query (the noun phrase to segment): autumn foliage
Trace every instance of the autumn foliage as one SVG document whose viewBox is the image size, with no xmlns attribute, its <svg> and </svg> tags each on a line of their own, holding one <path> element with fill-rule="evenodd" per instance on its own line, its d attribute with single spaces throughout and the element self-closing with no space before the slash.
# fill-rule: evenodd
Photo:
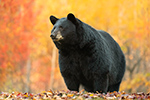
<svg viewBox="0 0 150 100">
<path fill-rule="evenodd" d="M 146 92 L 150 91 L 150 63 L 149 65 L 150 59 L 150 27 L 150 0 L 135 0 L 131 1 L 127 0 L 68 0 L 44 0 L 44 2 L 41 0 L 0 0 L 0 91 L 7 91 L 38 92 L 51 89 L 56 90 L 66 90 L 66 87 L 60 74 L 58 64 L 58 56 L 57 51 L 54 45 L 49 36 L 52 28 L 51 22 L 50 24 L 49 20 L 49 16 L 54 15 L 61 18 L 66 16 L 69 12 L 73 13 L 84 22 L 85 22 L 97 29 L 105 30 L 111 34 L 121 47 L 126 57 L 126 73 L 120 88 L 120 91 L 132 92 L 136 92 L 141 91 Z"/>
<path fill-rule="evenodd" d="M 29 58 L 30 52 L 29 45 L 34 35 L 33 30 L 32 31 L 34 24 L 35 26 L 34 19 L 34 14 L 31 7 L 33 2 L 29 1 L 11 0 L 1 0 L 0 3 L 0 27 L 0 51 L 1 52 L 0 57 L 0 80 L 1 78 L 0 86 L 3 87 L 4 83 L 7 87 L 7 85 L 11 86 L 16 80 L 17 83 L 18 79 L 17 75 L 18 76 L 22 77 L 24 75 L 25 71 L 24 67 L 26 64 L 27 59 Z M 15 78 L 16 76 L 16 79 L 12 79 Z M 6 83 L 9 82 L 11 83 Z M 32 23 L 31 21 L 32 19 Z"/>
</svg>

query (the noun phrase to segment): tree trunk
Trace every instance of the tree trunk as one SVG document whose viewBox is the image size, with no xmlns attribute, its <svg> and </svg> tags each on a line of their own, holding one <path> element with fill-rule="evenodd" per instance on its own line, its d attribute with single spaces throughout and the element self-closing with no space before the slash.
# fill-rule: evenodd
<svg viewBox="0 0 150 100">
<path fill-rule="evenodd" d="M 54 90 L 53 89 L 53 85 L 54 79 L 54 74 L 56 63 L 56 47 L 53 47 L 52 55 L 51 66 L 51 72 L 50 85 L 50 89 Z"/>
<path fill-rule="evenodd" d="M 31 66 L 31 62 L 30 58 L 28 58 L 27 63 L 27 73 L 26 77 L 27 81 L 26 82 L 26 86 L 25 90 L 26 92 L 30 92 L 30 78 Z"/>
</svg>

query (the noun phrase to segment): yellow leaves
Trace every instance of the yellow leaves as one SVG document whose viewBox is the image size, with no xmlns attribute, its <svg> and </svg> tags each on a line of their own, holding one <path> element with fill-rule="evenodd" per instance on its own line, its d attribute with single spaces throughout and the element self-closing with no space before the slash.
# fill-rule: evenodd
<svg viewBox="0 0 150 100">
<path fill-rule="evenodd" d="M 91 96 L 93 96 L 93 94 L 88 95 Z"/>
<path fill-rule="evenodd" d="M 150 82 L 146 82 L 145 85 L 146 86 L 150 86 Z"/>
<path fill-rule="evenodd" d="M 73 97 L 75 95 L 73 94 L 67 94 L 67 97 Z"/>
<path fill-rule="evenodd" d="M 25 93 L 24 96 L 25 97 L 27 98 L 28 97 L 28 93 Z"/>
<path fill-rule="evenodd" d="M 145 76 L 150 78 L 150 73 L 146 73 L 146 75 Z"/>
<path fill-rule="evenodd" d="M 150 81 L 149 83 L 150 76 L 149 78 L 149 73 L 146 74 L 135 74 L 133 78 L 134 79 L 129 80 L 131 79 L 127 79 L 127 80 L 122 82 L 120 87 L 120 91 L 131 89 L 132 89 L 132 92 L 138 92 L 136 90 L 140 87 L 142 86 L 144 89 L 144 87 L 148 90 L 146 91 L 150 90 L 149 86 L 150 88 Z"/>
</svg>

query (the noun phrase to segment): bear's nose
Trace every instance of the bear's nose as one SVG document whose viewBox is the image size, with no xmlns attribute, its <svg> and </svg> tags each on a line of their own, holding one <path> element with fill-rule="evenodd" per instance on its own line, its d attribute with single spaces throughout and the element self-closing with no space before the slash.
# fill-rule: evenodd
<svg viewBox="0 0 150 100">
<path fill-rule="evenodd" d="M 57 38 L 52 34 L 49 36 L 53 39 Z"/>
</svg>

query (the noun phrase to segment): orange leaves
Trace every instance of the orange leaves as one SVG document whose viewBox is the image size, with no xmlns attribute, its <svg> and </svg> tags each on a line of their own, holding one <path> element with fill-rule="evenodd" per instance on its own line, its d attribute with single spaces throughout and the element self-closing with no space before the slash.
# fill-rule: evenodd
<svg viewBox="0 0 150 100">
<path fill-rule="evenodd" d="M 142 74 L 136 74 L 133 79 L 128 79 L 125 81 L 123 81 L 120 87 L 121 87 L 120 90 L 122 91 L 123 90 L 132 89 L 132 92 L 136 92 L 138 88 L 141 89 L 139 87 L 143 88 L 145 91 L 150 91 L 150 87 L 149 89 L 150 85 L 150 81 L 149 83 L 150 77 L 149 78 L 150 74 L 148 73 L 144 74 L 146 75 Z"/>
<path fill-rule="evenodd" d="M 1 33 L 0 37 L 3 37 L 3 40 L 1 40 L 3 47 L 8 47 L 5 51 L 9 54 L 11 54 L 7 56 L 9 57 L 10 55 L 13 59 L 14 60 L 16 59 L 17 62 L 20 62 L 22 58 L 22 60 L 25 60 L 26 58 L 27 55 L 28 57 L 28 44 L 31 38 L 30 37 L 29 33 L 31 30 L 31 29 L 27 32 L 25 28 L 26 27 L 30 26 L 31 22 L 32 23 L 33 26 L 34 21 L 30 22 L 29 20 L 28 21 L 24 19 L 32 19 L 32 16 L 23 16 L 22 13 L 25 13 L 19 10 L 23 7 L 25 8 L 23 9 L 29 9 L 21 5 L 26 2 L 24 2 L 13 0 L 9 0 L 11 1 L 5 0 L 7 1 L 0 1 L 3 3 L 2 7 L 3 13 L 1 13 L 1 17 L 2 17 L 0 21 L 0 26 L 2 26 L 3 30 L 0 31 L 2 31 L 2 35 Z M 27 13 L 29 15 L 33 14 L 31 12 L 32 11 L 31 9 L 26 11 L 31 11 Z M 26 21 L 25 24 L 21 21 L 25 20 Z M 30 5 L 29 3 L 28 5 Z M 13 56 L 14 54 L 14 58 Z M 19 57 L 20 55 L 20 58 Z"/>
</svg>

